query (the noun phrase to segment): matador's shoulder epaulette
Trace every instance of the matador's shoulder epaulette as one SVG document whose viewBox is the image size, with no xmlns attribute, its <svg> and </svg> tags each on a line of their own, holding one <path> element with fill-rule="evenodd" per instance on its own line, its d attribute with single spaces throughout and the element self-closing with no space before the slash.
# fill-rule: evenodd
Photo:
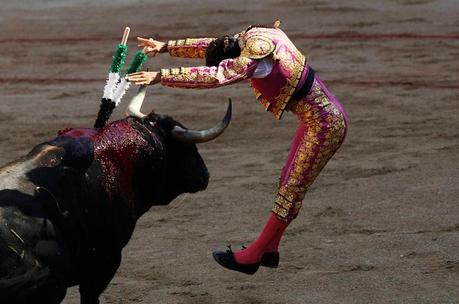
<svg viewBox="0 0 459 304">
<path fill-rule="evenodd" d="M 253 59 L 261 59 L 266 57 L 270 55 L 275 49 L 275 45 L 272 40 L 267 37 L 259 35 L 255 35 L 250 37 L 245 41 L 244 46 L 241 52 L 241 56 L 247 57 Z"/>
</svg>

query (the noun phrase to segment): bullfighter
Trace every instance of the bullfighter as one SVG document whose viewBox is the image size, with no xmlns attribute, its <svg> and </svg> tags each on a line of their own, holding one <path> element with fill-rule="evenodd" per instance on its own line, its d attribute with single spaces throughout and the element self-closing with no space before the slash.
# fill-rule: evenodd
<svg viewBox="0 0 459 304">
<path fill-rule="evenodd" d="M 280 120 L 285 110 L 297 115 L 298 124 L 287 159 L 280 176 L 278 191 L 272 207 L 272 212 L 258 238 L 249 245 L 238 251 L 215 251 L 213 255 L 216 261 L 225 268 L 248 274 L 254 274 L 260 266 L 277 267 L 279 263 L 279 244 L 286 227 L 297 217 L 307 190 L 330 159 L 342 144 L 347 132 L 348 121 L 346 112 L 340 102 L 325 85 L 311 67 L 305 57 L 295 46 L 286 34 L 279 28 L 280 22 L 276 21 L 273 26 L 252 26 L 233 36 L 226 35 L 219 38 L 192 38 L 162 42 L 151 39 L 138 38 L 139 47 L 145 48 L 150 56 L 167 52 L 174 57 L 197 58 L 205 58 L 206 66 L 173 68 L 156 71 L 144 71 L 128 75 L 127 79 L 139 85 L 153 85 L 159 83 L 168 87 L 202 89 L 215 88 L 232 84 L 248 79 L 260 104 L 276 118 Z"/>
</svg>

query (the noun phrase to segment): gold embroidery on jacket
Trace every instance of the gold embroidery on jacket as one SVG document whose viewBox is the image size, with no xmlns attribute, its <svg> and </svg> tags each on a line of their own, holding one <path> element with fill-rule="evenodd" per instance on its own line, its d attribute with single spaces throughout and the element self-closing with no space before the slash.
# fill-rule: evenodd
<svg viewBox="0 0 459 304">
<path fill-rule="evenodd" d="M 275 46 L 271 39 L 263 36 L 251 36 L 244 44 L 245 46 L 241 52 L 241 56 L 247 57 L 253 59 L 261 59 L 270 55 L 274 50 Z"/>
<path fill-rule="evenodd" d="M 297 87 L 302 75 L 306 62 L 306 58 L 295 46 L 289 39 L 282 30 L 274 30 L 271 28 L 255 28 L 248 31 L 242 32 L 239 36 L 244 46 L 242 53 L 248 53 L 248 57 L 254 58 L 258 55 L 263 58 L 270 54 L 274 60 L 278 61 L 282 69 L 290 72 L 290 76 L 286 80 L 286 84 L 274 98 L 267 98 L 262 92 L 255 88 L 253 88 L 257 99 L 267 111 L 270 111 L 278 119 L 280 119 Z M 268 53 L 260 51 L 266 49 L 262 47 L 264 42 L 272 44 L 272 50 Z M 281 46 L 276 46 L 273 41 L 277 40 L 282 41 Z"/>
<path fill-rule="evenodd" d="M 265 108 L 265 110 L 271 111 L 277 119 L 281 119 L 282 115 L 290 100 L 301 78 L 302 73 L 305 66 L 305 57 L 299 53 L 298 55 L 297 55 L 300 59 L 299 63 L 292 62 L 292 61 L 285 58 L 280 60 L 280 64 L 289 65 L 288 69 L 292 72 L 290 76 L 287 80 L 286 84 L 280 91 L 279 95 L 274 98 L 275 102 L 273 107 L 271 107 L 271 103 L 268 98 L 264 97 L 262 92 L 255 88 L 253 88 L 256 96 L 259 96 L 258 100 Z M 282 63 L 284 62 L 291 62 L 289 63 Z"/>
<path fill-rule="evenodd" d="M 291 74 L 287 81 L 286 85 L 282 88 L 279 95 L 275 98 L 276 102 L 275 105 L 271 111 L 277 119 L 280 119 L 296 88 L 301 78 L 302 73 L 305 66 L 305 57 L 298 52 L 297 56 L 298 56 L 300 62 L 292 62 L 286 58 L 281 59 L 280 62 L 282 64 L 291 65 L 287 68 L 291 71 Z"/>
<path fill-rule="evenodd" d="M 206 50 L 210 42 L 214 40 L 214 38 L 186 38 L 188 39 L 172 40 L 168 41 L 167 46 L 168 44 L 168 51 L 170 55 L 175 57 L 190 58 L 205 58 Z"/>
</svg>

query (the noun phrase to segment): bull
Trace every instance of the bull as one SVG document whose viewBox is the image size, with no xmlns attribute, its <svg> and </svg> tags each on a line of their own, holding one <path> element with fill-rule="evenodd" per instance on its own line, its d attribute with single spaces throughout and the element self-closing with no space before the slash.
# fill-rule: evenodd
<svg viewBox="0 0 459 304">
<path fill-rule="evenodd" d="M 129 105 L 127 118 L 115 121 L 99 129 L 89 128 L 67 129 L 59 132 L 58 136 L 52 140 L 35 146 L 27 155 L 5 166 L 0 169 L 0 303 L 21 304 L 37 303 L 58 304 L 64 299 L 68 287 L 78 285 L 82 304 L 99 304 L 99 296 L 108 285 L 120 265 L 122 248 L 128 243 L 138 219 L 154 205 L 167 205 L 181 193 L 192 193 L 203 190 L 207 187 L 209 176 L 207 168 L 196 147 L 196 143 L 209 141 L 219 136 L 231 121 L 231 100 L 223 120 L 213 128 L 201 131 L 189 130 L 171 117 L 152 113 L 145 115 L 139 111 L 145 96 L 145 88 L 141 88 Z"/>
</svg>

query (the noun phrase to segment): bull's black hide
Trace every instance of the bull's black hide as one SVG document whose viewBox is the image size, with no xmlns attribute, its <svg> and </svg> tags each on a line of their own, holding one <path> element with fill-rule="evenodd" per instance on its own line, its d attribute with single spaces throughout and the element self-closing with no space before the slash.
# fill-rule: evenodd
<svg viewBox="0 0 459 304">
<path fill-rule="evenodd" d="M 206 188 L 208 181 L 207 169 L 194 144 L 182 143 L 171 136 L 171 129 L 179 123 L 168 117 L 151 114 L 142 119 L 132 117 L 114 122 L 101 129 L 73 129 L 65 131 L 52 141 L 38 145 L 27 155 L 16 161 L 0 168 L 0 303 L 18 304 L 23 303 L 60 303 L 65 295 L 68 286 L 80 285 L 81 303 L 91 304 L 98 303 L 99 296 L 109 283 L 120 264 L 122 248 L 126 245 L 134 229 L 137 219 L 153 205 L 168 204 L 181 193 L 198 191 Z"/>
</svg>

